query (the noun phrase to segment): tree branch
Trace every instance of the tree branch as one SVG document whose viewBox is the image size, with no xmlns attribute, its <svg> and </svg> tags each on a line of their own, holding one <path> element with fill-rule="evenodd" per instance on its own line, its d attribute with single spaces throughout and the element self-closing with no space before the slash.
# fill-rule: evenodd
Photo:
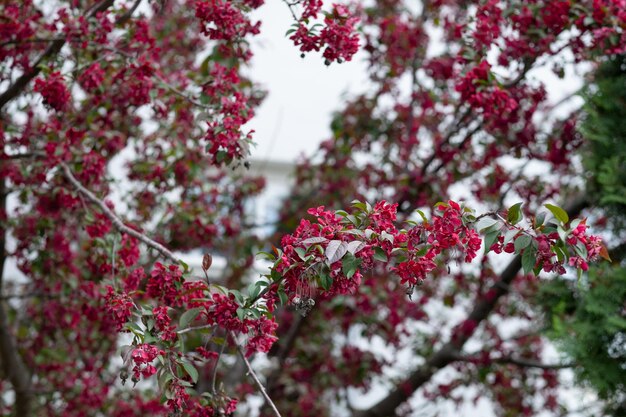
<svg viewBox="0 0 626 417">
<path fill-rule="evenodd" d="M 508 357 L 493 359 L 493 363 L 508 364 L 512 364 L 521 367 L 526 367 L 544 369 L 562 369 L 571 368 L 577 365 L 573 363 L 560 363 L 548 364 L 537 361 L 520 358 Z"/>
<path fill-rule="evenodd" d="M 506 364 L 510 364 L 526 368 L 536 368 L 548 370 L 552 369 L 555 370 L 575 367 L 576 363 L 559 363 L 549 364 L 530 359 L 511 357 L 502 357 L 498 358 L 491 358 L 489 363 Z M 479 360 L 479 358 L 459 354 L 454 356 L 454 361 L 473 362 Z"/>
<path fill-rule="evenodd" d="M 178 264 L 179 260 L 172 252 L 159 243 L 151 239 L 145 235 L 125 225 L 119 217 L 101 200 L 85 187 L 75 178 L 67 164 L 61 162 L 61 167 L 65 176 L 76 189 L 93 204 L 99 207 L 112 223 L 116 229 L 121 232 L 138 239 L 149 247 L 154 249 L 159 252 L 162 256 L 172 261 L 173 263 Z"/>
<path fill-rule="evenodd" d="M 31 389 L 31 378 L 30 373 L 23 361 L 10 330 L 9 321 L 2 301 L 0 301 L 0 355 L 4 376 L 9 380 L 13 387 L 15 395 L 14 406 L 14 412 L 16 416 L 27 417 L 32 414 L 32 407 L 33 393 Z M 0 297 L 2 294 L 2 289 L 4 265 L 6 257 L 5 246 L 5 236 L 6 202 L 5 181 L 3 177 L 0 181 Z"/>
<path fill-rule="evenodd" d="M 474 331 L 457 334 L 425 361 L 423 365 L 412 372 L 407 379 L 397 385 L 381 400 L 369 409 L 357 411 L 353 416 L 357 417 L 388 417 L 394 414 L 397 407 L 403 403 L 419 388 L 431 379 L 434 374 L 454 361 Z M 486 298 L 481 298 L 467 317 L 464 322 L 472 322 L 476 327 L 489 316 L 500 299 L 509 292 L 509 285 L 517 276 L 521 268 L 521 256 L 516 256 L 500 275 L 500 280 L 492 285 L 489 292 L 496 295 Z M 566 209 L 570 217 L 577 216 L 588 203 L 583 196 L 570 203 Z"/>
<path fill-rule="evenodd" d="M 262 395 L 265 399 L 272 409 L 276 417 L 282 417 L 280 413 L 271 399 L 267 393 L 263 385 L 260 381 L 258 377 L 252 368 L 241 346 L 238 344 L 234 334 L 231 333 L 231 337 L 232 337 L 236 346 L 240 356 L 244 362 L 247 368 L 249 373 L 255 382 L 259 389 Z"/>
<path fill-rule="evenodd" d="M 136 0 L 130 9 L 129 9 L 121 16 L 116 20 L 116 24 L 121 25 L 122 25 L 128 21 L 132 16 L 140 4 L 142 0 Z"/>
</svg>

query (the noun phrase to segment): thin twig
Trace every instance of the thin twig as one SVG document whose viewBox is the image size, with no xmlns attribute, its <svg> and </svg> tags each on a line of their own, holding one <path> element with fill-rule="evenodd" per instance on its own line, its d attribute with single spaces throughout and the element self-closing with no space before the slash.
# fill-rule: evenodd
<svg viewBox="0 0 626 417">
<path fill-rule="evenodd" d="M 211 391 L 214 395 L 216 392 L 216 384 L 218 367 L 221 356 L 222 355 L 227 344 L 227 340 L 224 340 L 221 347 L 217 357 L 215 360 L 215 365 L 213 369 L 212 375 L 211 386 Z"/>
<path fill-rule="evenodd" d="M 140 4 L 142 0 L 136 0 L 134 4 L 122 15 L 116 20 L 116 24 L 118 25 L 122 25 L 128 21 L 136 10 Z"/>
<path fill-rule="evenodd" d="M 289 1 L 285 0 L 282 1 L 287 5 L 292 16 L 295 21 L 298 22 L 299 20 L 294 11 L 292 7 L 299 3 L 298 2 L 290 3 Z"/>
<path fill-rule="evenodd" d="M 263 385 L 254 371 L 251 366 L 242 348 L 238 343 L 234 335 L 231 331 L 231 335 L 239 353 L 245 364 L 247 368 L 249 373 L 257 385 L 261 393 L 265 399 L 272 409 L 276 417 L 282 417 L 280 413 L 271 399 L 267 393 Z"/>
<path fill-rule="evenodd" d="M 180 330 L 175 333 L 180 334 L 182 334 L 197 330 L 201 330 L 210 328 L 214 326 L 214 325 L 205 324 L 205 325 L 190 327 Z"/>
<path fill-rule="evenodd" d="M 121 232 L 131 236 L 139 240 L 148 246 L 156 250 L 164 257 L 172 261 L 173 263 L 178 264 L 179 260 L 172 252 L 159 243 L 151 239 L 145 235 L 125 225 L 117 215 L 101 200 L 94 194 L 86 188 L 75 178 L 68 165 L 62 162 L 61 165 L 64 175 L 81 194 L 87 198 L 90 202 L 99 207 L 117 229 Z"/>
</svg>

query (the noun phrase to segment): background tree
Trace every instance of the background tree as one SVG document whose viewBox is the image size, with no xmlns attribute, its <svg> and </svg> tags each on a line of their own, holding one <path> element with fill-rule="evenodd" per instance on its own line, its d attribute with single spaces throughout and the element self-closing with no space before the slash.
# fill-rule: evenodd
<svg viewBox="0 0 626 417">
<path fill-rule="evenodd" d="M 545 340 L 538 322 L 544 312 L 537 301 L 538 273 L 568 275 L 566 267 L 586 272 L 589 262 L 607 253 L 597 238 L 586 234 L 587 222 L 573 219 L 593 201 L 580 195 L 581 166 L 574 152 L 582 143 L 574 116 L 554 117 L 542 81 L 532 76 L 534 68 L 549 65 L 560 74 L 569 62 L 597 62 L 607 55 L 623 52 L 626 17 L 622 1 L 497 2 L 430 1 L 417 5 L 392 0 L 323 7 L 322 1 L 285 2 L 295 21 L 288 35 L 303 54 L 319 50 L 327 66 L 349 60 L 363 43 L 373 89 L 351 99 L 332 121 L 333 137 L 298 167 L 296 183 L 279 221 L 280 240 L 262 241 L 246 224 L 244 205 L 263 188 L 263 179 L 248 176 L 245 169 L 252 137 L 244 128 L 264 94 L 249 78 L 250 38 L 261 30 L 249 13 L 263 4 L 260 0 L 102 1 L 4 2 L 0 9 L 0 105 L 2 149 L 2 259 L 14 260 L 26 280 L 1 279 L 0 344 L 2 386 L 14 394 L 2 398 L 2 413 L 20 415 L 213 415 L 246 414 L 257 385 L 263 399 L 262 414 L 386 416 L 410 412 L 416 401 L 431 405 L 489 399 L 498 415 L 531 415 L 545 409 L 558 412 L 559 369 L 576 363 L 543 363 Z M 216 283 L 207 278 L 213 256 L 204 256 L 204 276 L 194 276 L 174 252 L 195 248 L 226 258 L 228 264 Z M 249 272 L 259 248 L 272 263 L 268 274 L 257 279 Z M 373 406 L 353 405 L 354 393 L 372 388 L 384 392 Z M 267 355 L 270 363 L 260 381 L 248 358 L 257 351 Z M 487 252 L 513 254 L 508 265 L 500 265 Z M 448 199 L 467 200 L 479 213 Z M 479 231 L 485 234 L 485 251 L 480 251 Z M 566 209 L 541 204 L 563 201 Z"/>
</svg>

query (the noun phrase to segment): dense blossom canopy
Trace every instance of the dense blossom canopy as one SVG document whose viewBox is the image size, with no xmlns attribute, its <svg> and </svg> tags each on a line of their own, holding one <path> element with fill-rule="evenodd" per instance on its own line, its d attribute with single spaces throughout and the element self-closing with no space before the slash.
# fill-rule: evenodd
<svg viewBox="0 0 626 417">
<path fill-rule="evenodd" d="M 331 3 L 320 0 L 283 1 L 294 19 L 283 23 L 296 54 L 320 56 L 320 65 L 335 66 L 352 60 L 360 49 L 368 65 L 371 89 L 350 99 L 332 120 L 332 137 L 323 142 L 316 154 L 298 164 L 293 192 L 284 203 L 275 237 L 263 240 L 246 217 L 245 206 L 264 189 L 264 180 L 247 172 L 254 133 L 245 128 L 265 94 L 251 77 L 252 40 L 264 27 L 253 16 L 264 0 L 71 0 L 54 2 L 6 0 L 0 6 L 0 208 L 1 274 L 9 261 L 21 271 L 20 278 L 0 275 L 0 389 L 14 394 L 0 397 L 0 413 L 27 416 L 247 415 L 257 391 L 263 396 L 262 415 L 321 416 L 343 412 L 355 416 L 386 416 L 411 412 L 409 402 L 465 401 L 462 386 L 473 386 L 476 398 L 489 398 L 497 415 L 533 415 L 542 410 L 558 411 L 559 366 L 542 365 L 545 340 L 533 323 L 541 318 L 533 299 L 543 279 L 577 272 L 579 285 L 591 263 L 609 257 L 603 242 L 587 230 L 595 222 L 602 227 L 602 212 L 576 218 L 594 202 L 580 196 L 580 168 L 576 153 L 584 141 L 576 129 L 576 112 L 557 117 L 543 82 L 532 73 L 541 66 L 562 77 L 572 65 L 598 62 L 626 50 L 626 2 L 622 0 L 499 1 L 423 0 L 419 5 L 399 0 Z M 352 390 L 368 391 L 375 384 L 387 394 L 369 409 L 352 404 Z M 206 251 L 202 271 L 193 271 L 174 254 L 195 249 Z M 270 364 L 260 377 L 249 362 L 257 352 L 266 356 Z M 208 279 L 213 256 L 227 260 L 217 279 Z M 253 270 L 256 255 L 269 261 L 269 271 L 260 277 Z M 502 331 L 508 322 L 515 323 L 520 332 Z M 411 352 L 409 364 L 392 359 Z"/>
</svg>

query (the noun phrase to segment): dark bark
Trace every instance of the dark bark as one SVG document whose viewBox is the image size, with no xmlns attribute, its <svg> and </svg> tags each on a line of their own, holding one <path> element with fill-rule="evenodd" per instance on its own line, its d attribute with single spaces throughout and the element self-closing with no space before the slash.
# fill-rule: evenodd
<svg viewBox="0 0 626 417">
<path fill-rule="evenodd" d="M 2 365 L 3 377 L 7 379 L 11 384 L 15 393 L 14 416 L 27 417 L 32 416 L 33 393 L 31 389 L 31 378 L 30 373 L 24 363 L 17 348 L 16 342 L 10 329 L 9 319 L 4 305 L 4 301 L 0 300 L 0 360 Z M 6 212 L 6 199 L 7 193 L 5 180 L 1 178 L 0 183 L 0 298 L 2 295 L 2 290 L 4 267 L 6 256 L 5 244 L 6 234 L 5 224 L 7 219 Z"/>
</svg>

